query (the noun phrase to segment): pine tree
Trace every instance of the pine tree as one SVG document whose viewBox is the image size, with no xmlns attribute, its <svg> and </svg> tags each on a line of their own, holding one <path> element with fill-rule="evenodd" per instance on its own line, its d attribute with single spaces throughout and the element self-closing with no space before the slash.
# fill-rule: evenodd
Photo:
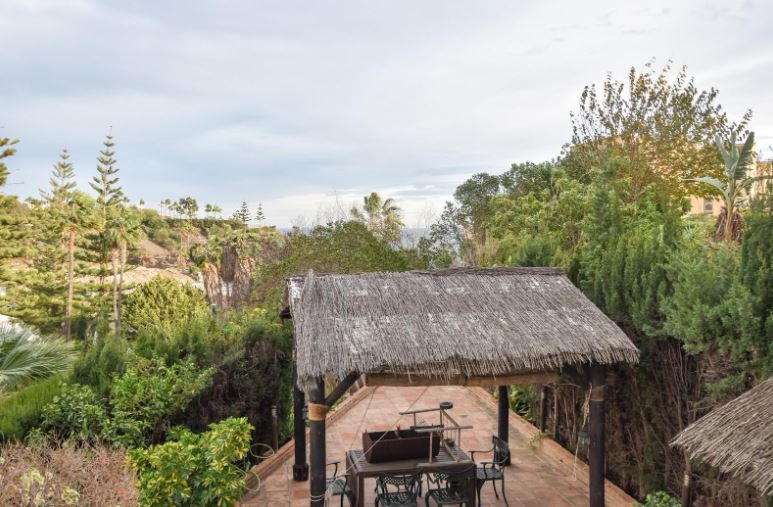
<svg viewBox="0 0 773 507">
<path fill-rule="evenodd" d="M 233 215 L 232 218 L 241 222 L 242 222 L 245 232 L 248 227 L 248 223 L 251 217 L 247 203 L 243 201 L 239 209 L 236 210 Z"/>
<path fill-rule="evenodd" d="M 64 237 L 66 241 L 67 263 L 67 292 L 64 313 L 64 333 L 67 339 L 71 339 L 72 333 L 73 305 L 75 294 L 75 244 L 77 235 L 84 227 L 88 221 L 86 217 L 86 210 L 87 206 L 82 197 L 75 190 L 76 184 L 74 180 L 75 170 L 69 159 L 69 153 L 65 148 L 61 153 L 59 162 L 55 164 L 52 176 L 50 180 L 50 193 L 40 192 L 48 206 L 48 212 L 56 225 L 57 233 Z"/>
<path fill-rule="evenodd" d="M 262 224 L 265 219 L 265 217 L 262 206 L 262 203 L 259 202 L 255 217 L 256 221 L 259 226 L 262 225 Z"/>
<path fill-rule="evenodd" d="M 13 155 L 16 151 L 14 145 L 18 143 L 18 141 L 7 137 L 0 138 L 0 187 L 6 184 L 9 171 L 3 160 L 4 159 Z"/>
<path fill-rule="evenodd" d="M 97 308 L 98 316 L 102 317 L 106 305 L 107 291 L 106 279 L 110 272 L 108 264 L 112 264 L 113 286 L 113 323 L 117 320 L 117 306 L 119 245 L 111 241 L 111 233 L 109 229 L 113 220 L 120 214 L 122 206 L 126 199 L 121 188 L 118 184 L 119 180 L 117 162 L 115 158 L 113 135 L 108 135 L 98 158 L 97 174 L 90 183 L 91 188 L 97 193 L 96 203 L 95 232 L 89 235 L 89 260 L 97 264 L 98 268 L 94 274 L 98 280 L 98 290 L 99 294 Z"/>
<path fill-rule="evenodd" d="M 28 219 L 25 207 L 21 204 L 15 196 L 11 196 L 0 193 L 0 313 L 12 315 L 17 304 L 17 298 L 21 295 L 18 277 L 16 271 L 9 268 L 9 264 L 12 259 L 21 257 L 24 251 L 24 240 L 29 228 L 24 226 Z M 12 156 L 17 151 L 14 147 L 19 141 L 7 138 L 0 138 L 0 188 L 6 183 L 9 171 L 4 159 Z"/>
</svg>

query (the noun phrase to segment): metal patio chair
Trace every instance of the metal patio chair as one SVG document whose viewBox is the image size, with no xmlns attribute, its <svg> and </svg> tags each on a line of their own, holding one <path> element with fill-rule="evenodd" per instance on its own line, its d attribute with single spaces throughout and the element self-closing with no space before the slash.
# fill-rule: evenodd
<svg viewBox="0 0 773 507">
<path fill-rule="evenodd" d="M 378 493 L 375 502 L 375 507 L 417 507 L 417 502 L 421 477 L 420 473 L 408 475 L 380 475 L 377 479 L 376 484 Z"/>
<path fill-rule="evenodd" d="M 425 499 L 426 506 L 429 507 L 431 498 L 438 506 L 453 505 L 469 505 L 470 501 L 469 488 L 471 481 L 475 479 L 475 472 L 476 468 L 474 464 L 463 470 L 455 470 L 428 472 L 427 475 L 428 487 Z"/>
<path fill-rule="evenodd" d="M 345 474 L 341 476 L 338 476 L 338 468 L 340 464 L 340 461 L 329 462 L 327 465 L 335 468 L 332 476 L 327 478 L 327 491 L 329 491 L 331 496 L 340 496 L 340 506 L 343 507 L 343 502 L 345 496 L 349 502 L 349 506 L 353 505 L 352 490 L 348 483 L 348 476 Z"/>
<path fill-rule="evenodd" d="M 505 490 L 505 469 L 506 465 L 510 460 L 510 452 L 508 443 L 496 436 L 492 436 L 492 448 L 487 450 L 476 450 L 470 452 L 471 457 L 475 462 L 475 453 L 488 453 L 493 452 L 493 457 L 491 461 L 476 462 L 476 486 L 478 498 L 478 505 L 480 505 L 480 493 L 482 488 L 486 482 L 491 482 L 498 500 L 499 497 L 496 486 L 497 481 L 501 483 L 502 495 L 507 506 L 509 506 Z"/>
</svg>

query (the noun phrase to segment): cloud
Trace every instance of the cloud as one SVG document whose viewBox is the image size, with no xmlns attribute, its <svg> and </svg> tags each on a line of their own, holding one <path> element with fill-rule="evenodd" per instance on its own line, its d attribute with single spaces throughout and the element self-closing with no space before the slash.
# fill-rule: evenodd
<svg viewBox="0 0 773 507">
<path fill-rule="evenodd" d="M 720 0 L 656 1 L 645 10 L 610 0 L 597 0 L 591 7 L 566 0 L 545 3 L 408 1 L 319 3 L 234 0 L 225 2 L 54 0 L 7 0 L 0 18 L 0 89 L 2 134 L 21 138 L 18 154 L 11 160 L 14 181 L 25 182 L 7 190 L 33 196 L 46 180 L 60 148 L 69 147 L 82 185 L 91 177 L 102 138 L 112 125 L 124 189 L 131 198 L 153 204 L 166 197 L 194 196 L 201 202 L 219 203 L 229 213 L 242 201 L 263 202 L 268 218 L 286 227 L 303 215 L 310 223 L 345 201 L 344 210 L 374 189 L 393 196 L 406 211 L 406 224 L 421 223 L 430 207 L 439 210 L 458 184 L 476 171 L 502 172 L 513 162 L 553 158 L 570 136 L 569 111 L 575 107 L 583 85 L 602 80 L 608 71 L 623 80 L 631 65 L 641 66 L 652 57 L 688 64 L 700 88 L 720 87 L 720 100 L 732 118 L 753 107 L 758 136 L 773 136 L 773 108 L 763 84 L 773 78 L 768 22 L 773 7 L 761 1 L 742 9 L 743 22 L 714 15 L 726 6 Z"/>
</svg>

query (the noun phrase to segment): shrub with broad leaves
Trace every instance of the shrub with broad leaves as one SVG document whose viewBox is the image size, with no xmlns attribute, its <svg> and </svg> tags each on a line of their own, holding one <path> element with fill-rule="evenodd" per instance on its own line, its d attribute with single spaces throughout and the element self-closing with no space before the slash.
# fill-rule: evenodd
<svg viewBox="0 0 773 507">
<path fill-rule="evenodd" d="M 231 418 L 208 426 L 210 431 L 200 434 L 193 433 L 186 429 L 179 429 L 172 432 L 170 441 L 160 445 L 130 451 L 130 459 L 138 474 L 140 491 L 139 504 L 146 507 L 179 506 L 195 505 L 200 507 L 233 505 L 240 497 L 244 489 L 244 471 L 237 466 L 249 452 L 251 427 L 246 418 Z"/>
</svg>

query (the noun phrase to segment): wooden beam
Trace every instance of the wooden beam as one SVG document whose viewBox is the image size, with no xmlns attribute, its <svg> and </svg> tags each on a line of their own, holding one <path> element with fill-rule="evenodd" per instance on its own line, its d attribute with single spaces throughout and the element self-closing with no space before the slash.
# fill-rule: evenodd
<svg viewBox="0 0 773 507">
<path fill-rule="evenodd" d="M 325 399 L 325 405 L 332 407 L 349 388 L 359 379 L 360 375 L 358 372 L 352 372 L 344 378 L 333 390 Z"/>
<path fill-rule="evenodd" d="M 559 376 L 553 372 L 540 372 L 536 373 L 519 374 L 493 377 L 466 377 L 462 375 L 455 375 L 448 377 L 433 377 L 418 375 L 396 374 L 383 374 L 379 373 L 365 374 L 365 383 L 369 386 L 436 386 L 455 385 L 477 387 L 490 387 L 504 385 L 518 385 L 545 384 L 555 382 Z"/>
</svg>

